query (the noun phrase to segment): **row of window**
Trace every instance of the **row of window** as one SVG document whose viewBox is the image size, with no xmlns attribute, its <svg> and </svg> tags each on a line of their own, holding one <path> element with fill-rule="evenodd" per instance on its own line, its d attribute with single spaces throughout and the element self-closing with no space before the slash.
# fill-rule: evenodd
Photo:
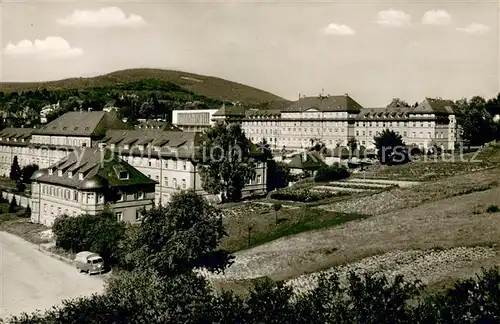
<svg viewBox="0 0 500 324">
<path fill-rule="evenodd" d="M 183 160 L 182 161 L 174 160 L 165 160 L 161 161 L 160 159 L 146 157 L 132 156 L 122 155 L 122 159 L 128 163 L 136 167 L 147 167 L 160 168 L 163 162 L 163 168 L 167 169 L 176 170 L 182 170 L 187 171 L 187 161 Z"/>
</svg>

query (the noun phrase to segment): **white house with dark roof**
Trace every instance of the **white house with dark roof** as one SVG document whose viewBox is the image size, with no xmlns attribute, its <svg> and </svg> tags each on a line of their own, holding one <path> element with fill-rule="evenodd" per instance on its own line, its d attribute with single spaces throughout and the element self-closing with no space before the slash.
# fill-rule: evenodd
<svg viewBox="0 0 500 324">
<path fill-rule="evenodd" d="M 31 218 L 33 222 L 51 226 L 56 217 L 63 214 L 69 215 L 90 214 L 96 214 L 102 212 L 107 205 L 119 221 L 136 221 L 144 208 L 149 208 L 153 205 L 156 182 L 149 178 L 121 159 L 109 149 L 91 148 L 81 148 L 72 152 L 65 158 L 48 168 L 37 171 L 32 177 L 32 213 Z"/>
</svg>

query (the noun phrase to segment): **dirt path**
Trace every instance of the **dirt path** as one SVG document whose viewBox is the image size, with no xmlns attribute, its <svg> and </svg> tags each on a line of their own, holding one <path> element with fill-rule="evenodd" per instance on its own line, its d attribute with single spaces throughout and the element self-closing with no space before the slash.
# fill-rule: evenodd
<svg viewBox="0 0 500 324">
<path fill-rule="evenodd" d="M 101 277 L 97 276 L 90 277 L 84 274 L 78 273 L 74 267 L 51 257 L 41 252 L 32 244 L 16 236 L 0 231 L 0 307 L 0 318 L 4 318 L 24 312 L 31 312 L 37 309 L 46 309 L 58 304 L 65 299 L 101 292 L 103 288 L 103 281 Z"/>
</svg>

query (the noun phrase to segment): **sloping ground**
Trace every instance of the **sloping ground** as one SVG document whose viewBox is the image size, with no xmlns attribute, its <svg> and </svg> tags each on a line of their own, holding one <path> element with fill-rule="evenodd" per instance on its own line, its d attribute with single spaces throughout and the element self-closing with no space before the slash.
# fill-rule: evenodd
<svg viewBox="0 0 500 324">
<path fill-rule="evenodd" d="M 212 278 L 227 280 L 255 278 L 266 276 L 276 279 L 294 278 L 304 273 L 309 273 L 339 265 L 357 261 L 367 257 L 397 250 L 403 250 L 443 248 L 500 244 L 500 213 L 486 213 L 487 205 L 500 205 L 500 187 L 424 204 L 414 208 L 406 209 L 371 217 L 363 220 L 349 222 L 339 226 L 319 231 L 304 233 L 274 241 L 236 254 L 235 263 L 221 276 L 212 276 Z M 492 262 L 489 258 L 484 262 Z M 476 262 L 476 267 L 482 263 Z"/>
<path fill-rule="evenodd" d="M 174 83 L 197 94 L 211 98 L 224 100 L 239 101 L 243 103 L 250 103 L 277 102 L 286 105 L 288 101 L 274 94 L 253 87 L 219 78 L 178 71 L 157 69 L 128 69 L 94 77 L 82 78 L 73 78 L 55 81 L 46 82 L 6 83 L 0 83 L 0 91 L 6 92 L 41 89 L 55 90 L 62 89 L 83 89 L 97 87 L 113 86 L 118 84 L 136 81 L 148 78 L 155 78 Z M 275 108 L 272 104 L 268 108 Z"/>
<path fill-rule="evenodd" d="M 426 285 L 431 285 L 443 281 L 443 277 L 452 276 L 461 277 L 460 273 L 460 269 L 469 269 L 474 268 L 476 264 L 488 259 L 494 258 L 499 255 L 499 251 L 492 248 L 484 247 L 459 247 L 446 250 L 428 250 L 392 251 L 384 254 L 366 258 L 354 263 L 343 266 L 335 267 L 325 271 L 310 274 L 306 274 L 287 282 L 297 293 L 306 292 L 315 287 L 320 274 L 330 274 L 335 273 L 339 278 L 341 282 L 345 282 L 347 277 L 350 272 L 363 273 L 371 273 L 375 272 L 382 273 L 390 278 L 394 278 L 397 275 L 402 275 L 409 281 L 419 280 Z"/>
<path fill-rule="evenodd" d="M 500 169 L 491 169 L 484 171 L 462 175 L 455 176 L 443 179 L 430 183 L 424 183 L 408 188 L 397 188 L 372 195 L 342 201 L 327 205 L 317 207 L 331 211 L 350 213 L 357 213 L 369 215 L 376 215 L 406 208 L 414 207 L 426 202 L 439 200 L 476 191 L 486 190 L 500 185 Z"/>
</svg>

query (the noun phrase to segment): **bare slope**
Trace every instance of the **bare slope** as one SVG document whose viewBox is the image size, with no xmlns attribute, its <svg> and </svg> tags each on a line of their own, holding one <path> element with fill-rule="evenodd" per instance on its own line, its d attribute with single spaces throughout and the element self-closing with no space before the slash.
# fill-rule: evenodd
<svg viewBox="0 0 500 324">
<path fill-rule="evenodd" d="M 216 99 L 235 101 L 240 101 L 241 103 L 254 104 L 272 102 L 278 102 L 268 108 L 273 108 L 282 105 L 286 105 L 288 101 L 274 94 L 253 87 L 219 78 L 210 76 L 200 75 L 179 71 L 156 69 L 127 69 L 95 77 L 81 78 L 72 78 L 55 81 L 45 82 L 24 82 L 0 83 L 0 91 L 7 92 L 40 89 L 45 88 L 49 90 L 66 89 L 83 89 L 95 87 L 111 87 L 118 84 L 136 81 L 149 78 L 153 78 L 171 82 L 176 84 L 197 94 Z"/>
</svg>

